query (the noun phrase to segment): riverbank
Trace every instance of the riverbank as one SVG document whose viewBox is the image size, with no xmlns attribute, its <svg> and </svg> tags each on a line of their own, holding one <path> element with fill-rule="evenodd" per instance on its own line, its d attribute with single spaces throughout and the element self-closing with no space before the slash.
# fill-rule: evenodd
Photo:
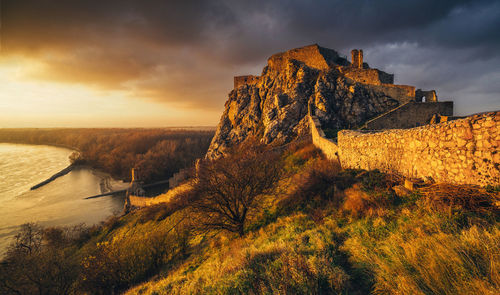
<svg viewBox="0 0 500 295">
<path fill-rule="evenodd" d="M 128 184 L 122 181 L 113 179 L 109 174 L 85 165 L 76 166 L 68 173 L 34 190 L 30 190 L 30 187 L 68 165 L 68 156 L 71 150 L 48 146 L 16 144 L 0 144 L 0 256 L 18 232 L 22 224 L 34 222 L 44 226 L 73 226 L 84 223 L 90 226 L 98 223 L 116 214 L 120 214 L 124 204 L 124 195 L 114 195 L 109 197 L 93 200 L 85 200 L 83 198 L 104 192 L 127 188 Z"/>
<path fill-rule="evenodd" d="M 129 182 L 119 179 L 114 179 L 110 174 L 99 169 L 93 167 L 89 165 L 78 165 L 72 170 L 84 170 L 91 171 L 92 174 L 99 178 L 99 190 L 101 194 L 109 193 L 116 191 L 125 190 L 129 187 Z"/>
<path fill-rule="evenodd" d="M 93 173 L 99 176 L 101 180 L 99 184 L 102 195 L 103 194 L 114 191 L 114 189 L 111 183 L 112 177 L 108 173 L 98 170 L 98 169 L 88 165 L 76 165 L 70 164 L 69 166 L 56 173 L 50 177 L 43 181 L 31 187 L 30 190 L 34 190 L 39 188 L 67 174 L 73 170 L 78 169 L 85 169 L 92 170 Z"/>
<path fill-rule="evenodd" d="M 213 131 L 187 130 L 183 129 L 177 130 L 160 128 L 152 129 L 87 128 L 54 128 L 50 129 L 0 129 L 0 142 L 40 145 L 47 145 L 57 147 L 63 147 L 80 153 L 80 157 L 70 157 L 78 163 L 80 158 L 86 164 L 107 172 L 115 179 L 130 180 L 130 168 L 138 168 L 141 172 L 141 180 L 147 183 L 151 183 L 167 179 L 181 169 L 192 165 L 197 158 L 203 157 L 207 150 L 213 135 Z"/>
<path fill-rule="evenodd" d="M 97 168 L 87 164 L 75 164 L 71 163 L 71 157 L 75 152 L 81 155 L 81 150 L 76 147 L 62 144 L 48 143 L 31 143 L 5 142 L 0 142 L 0 143 L 21 145 L 44 146 L 62 148 L 67 149 L 74 152 L 67 157 L 70 161 L 70 165 L 56 173 L 44 180 L 31 187 L 30 190 L 34 190 L 39 188 L 67 174 L 75 169 L 88 169 L 101 178 L 100 184 L 101 192 L 102 193 L 110 192 L 116 190 L 112 186 L 110 180 L 114 178 L 110 174 Z M 124 182 L 126 181 L 122 179 L 118 179 Z"/>
</svg>

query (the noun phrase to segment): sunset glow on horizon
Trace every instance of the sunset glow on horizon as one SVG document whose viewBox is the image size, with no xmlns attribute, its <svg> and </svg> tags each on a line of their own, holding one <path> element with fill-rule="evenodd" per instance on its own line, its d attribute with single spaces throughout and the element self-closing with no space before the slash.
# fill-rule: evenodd
<svg viewBox="0 0 500 295">
<path fill-rule="evenodd" d="M 430 12 L 415 10 L 412 5 L 385 5 L 362 1 L 358 4 L 346 3 L 341 11 L 328 1 L 318 1 L 313 6 L 294 1 L 281 10 L 280 1 L 250 3 L 226 1 L 191 1 L 184 3 L 169 1 L 96 1 L 0 0 L 0 114 L 0 128 L 31 127 L 133 127 L 216 126 L 233 83 L 233 76 L 248 74 L 260 75 L 268 57 L 277 52 L 316 43 L 345 55 L 353 48 L 362 48 L 370 66 L 395 74 L 398 83 L 425 89 L 436 89 L 440 98 L 454 101 L 457 116 L 500 109 L 500 54 L 498 30 L 500 2 L 488 1 L 439 4 Z"/>
<path fill-rule="evenodd" d="M 0 84 L 2 88 L 0 95 L 0 110 L 2 114 L 0 118 L 0 128 L 89 127 L 173 127 L 196 126 L 215 126 L 220 114 L 220 110 L 202 110 L 173 107 L 167 104 L 152 100 L 141 100 L 134 97 L 130 92 L 114 90 L 100 90 L 84 84 L 69 84 L 61 82 L 29 78 L 33 64 L 23 64 L 18 59 L 0 62 Z"/>
</svg>

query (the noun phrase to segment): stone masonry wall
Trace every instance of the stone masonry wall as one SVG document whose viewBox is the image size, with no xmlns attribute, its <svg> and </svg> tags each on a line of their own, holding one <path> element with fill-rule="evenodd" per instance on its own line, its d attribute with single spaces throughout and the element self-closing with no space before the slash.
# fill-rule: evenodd
<svg viewBox="0 0 500 295">
<path fill-rule="evenodd" d="M 394 74 L 390 74 L 379 70 L 377 68 L 378 76 L 379 74 L 379 79 L 382 84 L 394 84 Z M 404 86 L 406 85 L 401 85 Z"/>
<path fill-rule="evenodd" d="M 362 50 L 354 49 L 351 51 L 352 59 L 351 57 L 352 65 L 353 67 L 361 69 L 363 68 L 363 52 Z"/>
<path fill-rule="evenodd" d="M 386 73 L 377 69 L 369 69 L 350 67 L 338 67 L 338 70 L 348 78 L 361 83 L 372 85 L 380 85 L 393 84 L 394 80 L 394 75 Z"/>
<path fill-rule="evenodd" d="M 384 84 L 380 85 L 370 85 L 369 87 L 375 90 L 385 93 L 386 95 L 398 100 L 399 101 L 403 103 L 416 100 L 415 99 L 415 87 L 413 86 L 405 85 Z"/>
<path fill-rule="evenodd" d="M 340 70 L 340 72 L 346 76 L 344 77 L 346 77 L 360 83 L 374 85 L 381 85 L 381 81 L 380 80 L 378 71 L 375 69 L 362 69 L 351 67 L 342 67 L 338 69 Z"/>
<path fill-rule="evenodd" d="M 288 61 L 293 59 L 304 63 L 310 67 L 315 68 L 321 70 L 329 70 L 331 66 L 325 58 L 321 51 L 319 46 L 315 44 L 316 45 L 312 45 L 294 49 L 284 52 L 272 55 L 268 60 L 268 66 L 273 69 L 280 70 L 285 68 Z M 331 55 L 337 55 L 337 53 L 332 50 L 329 50 Z"/>
<path fill-rule="evenodd" d="M 453 116 L 453 101 L 448 102 L 429 102 L 425 103 L 419 102 L 410 102 L 403 105 L 380 116 L 370 120 L 362 127 L 365 129 L 372 130 L 406 128 L 416 127 L 421 125 L 428 124 L 434 114 L 439 114 L 445 116 Z"/>
<path fill-rule="evenodd" d="M 395 172 L 407 177 L 425 178 L 429 177 L 436 181 L 457 184 L 496 185 L 500 184 L 500 155 L 499 151 L 500 139 L 500 112 L 493 112 L 473 116 L 458 120 L 438 124 L 403 130 L 398 129 L 364 133 L 346 130 L 339 132 L 338 139 L 339 156 L 342 167 L 346 168 L 375 169 L 388 172 Z"/>
<path fill-rule="evenodd" d="M 319 121 L 317 117 L 309 115 L 309 124 L 312 136 L 313 144 L 317 147 L 324 153 L 327 158 L 331 160 L 338 161 L 338 148 L 335 142 L 331 140 L 326 138 Z"/>
<path fill-rule="evenodd" d="M 363 132 L 344 130 L 339 132 L 337 144 L 324 138 L 327 141 L 321 140 L 321 130 L 315 131 L 316 125 L 311 117 L 310 122 L 313 142 L 329 158 L 338 157 L 343 168 L 350 168 L 371 170 L 378 169 L 382 171 L 396 173 L 406 177 L 415 178 L 431 178 L 435 181 L 455 184 L 500 185 L 500 111 L 474 115 L 473 116 L 453 121 L 432 125 L 428 125 L 410 129 L 396 129 L 379 131 Z"/>
<path fill-rule="evenodd" d="M 129 200 L 130 198 L 130 205 L 133 207 L 142 207 L 151 206 L 157 204 L 164 203 L 168 202 L 177 196 L 177 195 L 185 192 L 192 188 L 192 182 L 186 182 L 174 188 L 169 190 L 163 194 L 159 195 L 155 197 L 143 197 L 130 195 Z"/>
<path fill-rule="evenodd" d="M 424 91 L 420 89 L 417 89 L 415 93 L 415 101 L 420 102 L 422 102 L 424 97 L 425 97 L 425 102 L 436 102 L 438 101 L 436 91 L 434 90 Z"/>
</svg>

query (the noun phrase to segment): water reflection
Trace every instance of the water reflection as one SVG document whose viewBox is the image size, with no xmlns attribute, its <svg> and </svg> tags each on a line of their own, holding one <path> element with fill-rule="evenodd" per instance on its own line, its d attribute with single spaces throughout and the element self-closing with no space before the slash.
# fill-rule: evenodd
<svg viewBox="0 0 500 295">
<path fill-rule="evenodd" d="M 101 185 L 107 178 L 113 188 L 118 189 L 124 188 L 126 184 L 111 179 L 105 174 L 85 168 L 77 169 L 34 191 L 29 191 L 30 187 L 64 168 L 68 165 L 68 157 L 71 151 L 66 149 L 53 147 L 4 144 L 0 144 L 0 253 L 3 251 L 21 224 L 28 222 L 36 222 L 45 226 L 73 225 L 83 223 L 90 225 L 100 222 L 113 214 L 119 213 L 123 209 L 124 196 L 112 196 L 88 200 L 82 198 L 101 193 Z"/>
</svg>

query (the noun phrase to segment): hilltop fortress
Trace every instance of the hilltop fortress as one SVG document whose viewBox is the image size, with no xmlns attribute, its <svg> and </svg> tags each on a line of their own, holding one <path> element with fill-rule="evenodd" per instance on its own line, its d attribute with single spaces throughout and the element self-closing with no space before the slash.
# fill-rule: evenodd
<svg viewBox="0 0 500 295">
<path fill-rule="evenodd" d="M 316 115 L 324 128 L 333 130 L 344 129 L 368 129 L 409 128 L 446 120 L 453 115 L 453 102 L 449 101 L 440 102 L 435 90 L 416 90 L 414 86 L 394 84 L 394 75 L 371 67 L 363 61 L 363 50 L 352 50 L 352 63 L 333 50 L 315 44 L 272 55 L 269 59 L 260 76 L 251 75 L 234 77 L 234 88 L 230 93 L 215 136 L 206 157 L 211 158 L 216 157 L 226 148 L 243 140 L 250 135 L 261 137 L 265 143 L 284 143 L 309 132 L 307 114 Z"/>
<path fill-rule="evenodd" d="M 423 90 L 407 85 L 394 85 L 394 75 L 376 69 L 372 69 L 363 60 L 363 51 L 355 49 L 351 53 L 351 63 L 333 50 L 312 45 L 276 54 L 270 57 L 260 76 L 251 75 L 234 77 L 234 85 L 206 157 L 211 160 L 221 155 L 227 147 L 241 142 L 251 136 L 256 136 L 266 143 L 280 145 L 298 137 L 311 138 L 314 145 L 319 148 L 326 157 L 341 164 L 342 168 L 364 169 L 369 170 L 378 169 L 384 172 L 395 173 L 411 180 L 415 178 L 457 184 L 496 185 L 500 184 L 500 112 L 491 112 L 463 118 L 453 117 L 453 102 L 439 102 L 435 90 Z M 182 170 L 169 180 L 170 191 L 154 198 L 144 197 L 134 179 L 128 191 L 126 210 L 132 207 L 142 207 L 167 202 L 177 195 L 189 190 L 193 180 L 180 184 L 188 175 Z"/>
<path fill-rule="evenodd" d="M 398 101 L 400 105 L 373 119 L 365 122 L 364 128 L 369 129 L 404 128 L 408 128 L 428 124 L 433 116 L 438 115 L 444 120 L 453 115 L 453 101 L 438 102 L 436 90 L 429 90 L 415 89 L 415 86 L 394 84 L 394 76 L 378 69 L 372 69 L 363 60 L 363 51 L 356 49 L 351 51 L 351 63 L 344 58 L 340 57 L 338 53 L 333 50 L 321 47 L 316 44 L 272 55 L 268 60 L 268 69 L 276 70 L 285 69 L 288 61 L 292 60 L 297 61 L 311 68 L 323 71 L 334 71 L 343 76 L 354 84 L 349 90 L 354 93 L 356 84 L 362 84 L 364 88 L 372 89 Z M 237 89 L 242 86 L 259 84 L 262 80 L 262 76 L 246 75 L 234 77 L 234 88 Z"/>
<path fill-rule="evenodd" d="M 363 50 L 353 49 L 350 62 L 333 50 L 321 47 L 315 44 L 272 55 L 269 59 L 260 76 L 234 76 L 234 89 L 230 92 L 219 124 L 206 157 L 210 159 L 223 154 L 226 148 L 243 141 L 250 136 L 259 138 L 265 143 L 279 145 L 289 142 L 298 137 L 312 137 L 313 141 L 329 158 L 339 161 L 344 168 L 378 169 L 383 171 L 397 173 L 406 177 L 428 178 L 440 182 L 480 184 L 478 185 L 498 184 L 500 180 L 500 157 L 498 153 L 500 118 L 499 111 L 459 120 L 453 116 L 453 101 L 439 101 L 435 90 L 422 90 L 412 86 L 394 84 L 394 75 L 370 67 L 363 59 Z"/>
</svg>

